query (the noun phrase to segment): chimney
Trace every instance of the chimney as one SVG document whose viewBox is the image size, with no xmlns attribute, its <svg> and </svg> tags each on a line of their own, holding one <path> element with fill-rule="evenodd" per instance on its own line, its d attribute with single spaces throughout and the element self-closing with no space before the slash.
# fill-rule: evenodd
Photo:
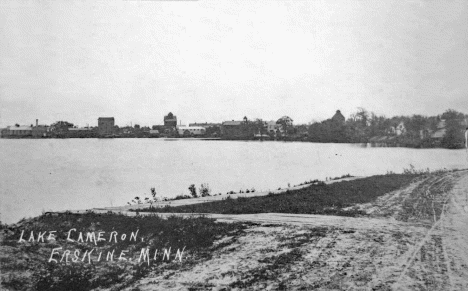
<svg viewBox="0 0 468 291">
<path fill-rule="evenodd" d="M 38 119 L 36 119 L 36 127 L 38 127 Z"/>
</svg>

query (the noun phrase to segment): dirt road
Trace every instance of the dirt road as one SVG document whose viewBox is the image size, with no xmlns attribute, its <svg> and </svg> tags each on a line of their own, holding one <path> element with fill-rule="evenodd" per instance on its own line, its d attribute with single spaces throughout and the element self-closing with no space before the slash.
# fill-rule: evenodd
<svg viewBox="0 0 468 291">
<path fill-rule="evenodd" d="M 222 238 L 213 249 L 212 257 L 187 269 L 150 274 L 126 290 L 164 290 L 356 290 L 468 290 L 468 171 L 456 172 L 433 174 L 403 189 L 389 193 L 372 203 L 357 206 L 371 215 L 365 218 L 353 218 L 313 215 L 274 214 L 211 216 L 220 220 L 242 220 L 254 223 L 244 236 Z"/>
<path fill-rule="evenodd" d="M 393 286 L 395 289 L 406 290 L 410 287 L 420 288 L 426 284 L 429 290 L 468 290 L 468 174 L 466 174 L 460 176 L 449 193 L 440 197 L 444 202 L 440 215 L 433 223 L 419 243 L 415 245 L 407 257 L 402 257 L 399 262 L 403 269 L 397 279 Z"/>
</svg>

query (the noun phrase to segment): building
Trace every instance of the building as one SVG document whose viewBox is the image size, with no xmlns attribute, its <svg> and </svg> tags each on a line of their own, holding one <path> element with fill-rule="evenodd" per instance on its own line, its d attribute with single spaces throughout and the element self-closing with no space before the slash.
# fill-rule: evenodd
<svg viewBox="0 0 468 291">
<path fill-rule="evenodd" d="M 169 113 L 169 114 L 165 116 L 164 117 L 164 126 L 169 127 L 177 127 L 177 117 L 170 112 Z"/>
<path fill-rule="evenodd" d="M 6 138 L 16 138 L 29 137 L 38 138 L 45 137 L 49 136 L 50 128 L 49 126 L 44 125 L 40 125 L 38 124 L 38 120 L 36 118 L 36 125 L 26 126 L 14 125 L 16 126 L 9 126 L 6 128 L 1 129 L 1 137 Z"/>
<path fill-rule="evenodd" d="M 199 126 L 181 126 L 177 127 L 178 134 L 182 136 L 200 136 L 205 135 L 206 131 L 207 130 L 203 127 Z"/>
<path fill-rule="evenodd" d="M 9 126 L 5 128 L 2 128 L 0 134 L 2 138 L 8 138 L 9 136 L 9 132 L 10 134 L 9 130 L 10 126 Z"/>
<path fill-rule="evenodd" d="M 32 127 L 32 135 L 34 138 L 38 138 L 47 137 L 49 132 L 49 127 L 44 125 L 37 125 L 34 127 Z"/>
<path fill-rule="evenodd" d="M 398 136 L 403 135 L 407 132 L 405 125 L 406 124 L 402 121 L 401 121 L 397 123 L 394 123 L 394 125 L 389 127 L 387 131 L 388 134 L 394 135 Z M 421 132 L 420 133 L 421 135 Z"/>
<path fill-rule="evenodd" d="M 433 132 L 431 134 L 431 138 L 437 140 L 441 141 L 445 136 L 447 132 L 447 122 L 445 119 L 441 119 L 438 123 L 437 125 L 437 129 Z M 467 128 L 468 128 L 468 119 L 464 119 L 462 120 L 458 120 L 460 124 L 460 128 L 464 130 Z"/>
<path fill-rule="evenodd" d="M 43 125 L 39 125 L 38 123 L 38 119 L 36 119 L 36 124 L 33 128 L 32 126 L 32 137 L 37 138 L 41 138 L 49 136 L 50 128 L 49 126 Z"/>
<path fill-rule="evenodd" d="M 431 134 L 431 137 L 432 139 L 441 140 L 443 139 L 446 133 L 446 120 L 443 119 L 438 122 L 436 131 Z"/>
<path fill-rule="evenodd" d="M 209 128 L 215 127 L 219 127 L 222 125 L 219 123 L 210 123 L 204 122 L 206 123 L 190 123 L 189 126 L 192 127 L 202 127 L 206 129 Z"/>
<path fill-rule="evenodd" d="M 125 126 L 127 127 L 123 127 L 119 129 L 120 133 L 124 134 L 125 135 L 129 135 L 133 134 L 135 130 L 134 129 L 134 128 L 130 126 Z"/>
<path fill-rule="evenodd" d="M 277 124 L 277 122 L 272 120 L 267 122 L 266 123 L 267 132 L 270 134 L 276 134 L 278 132 L 283 132 L 282 126 L 281 124 Z"/>
<path fill-rule="evenodd" d="M 98 134 L 101 136 L 110 135 L 114 134 L 114 130 L 115 122 L 114 117 L 101 117 L 99 118 L 98 119 Z"/>
<path fill-rule="evenodd" d="M 3 132 L 6 133 L 6 137 L 32 137 L 32 127 L 30 126 L 10 126 Z"/>
<path fill-rule="evenodd" d="M 341 112 L 340 110 L 337 110 L 335 114 L 331 119 L 333 121 L 340 124 L 344 124 L 345 122 L 345 118 Z"/>
<path fill-rule="evenodd" d="M 226 121 L 222 123 L 221 128 L 221 135 L 226 138 L 233 138 L 240 137 L 243 135 L 243 131 L 242 127 L 243 121 L 237 121 L 231 120 L 233 121 Z"/>
<path fill-rule="evenodd" d="M 404 122 L 400 122 L 395 128 L 395 134 L 398 136 L 402 135 L 406 133 L 406 128 Z"/>
<path fill-rule="evenodd" d="M 159 130 L 155 129 L 151 129 L 149 132 L 149 135 L 152 137 L 159 137 Z"/>
<path fill-rule="evenodd" d="M 205 135 L 209 137 L 217 137 L 221 135 L 221 123 L 210 123 L 206 122 L 204 123 L 190 123 L 189 126 L 192 127 L 201 127 L 205 128 L 206 132 Z"/>
</svg>

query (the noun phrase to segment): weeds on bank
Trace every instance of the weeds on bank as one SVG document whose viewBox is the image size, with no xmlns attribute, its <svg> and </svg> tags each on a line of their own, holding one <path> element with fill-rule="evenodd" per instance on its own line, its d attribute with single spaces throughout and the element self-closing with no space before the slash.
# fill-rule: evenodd
<svg viewBox="0 0 468 291">
<path fill-rule="evenodd" d="M 448 169 L 446 168 L 431 170 L 429 168 L 423 169 L 416 169 L 415 165 L 409 164 L 409 168 L 404 168 L 403 170 L 403 174 L 412 175 L 418 175 L 437 174 L 446 173 L 460 171 L 460 169 Z M 391 172 L 387 172 L 387 174 L 394 174 L 394 173 L 390 171 Z"/>
<path fill-rule="evenodd" d="M 374 176 L 352 181 L 344 181 L 328 185 L 323 181 L 317 179 L 306 181 L 296 186 L 310 185 L 301 189 L 290 189 L 282 193 L 269 192 L 266 196 L 232 199 L 228 196 L 223 200 L 197 204 L 173 207 L 169 206 L 153 210 L 146 208 L 138 211 L 201 213 L 241 214 L 274 212 L 285 213 L 312 214 L 324 214 L 350 216 L 365 215 L 363 211 L 356 209 L 341 210 L 358 203 L 367 203 L 380 196 L 409 184 L 412 179 L 429 174 L 437 174 L 456 171 L 445 169 L 432 170 L 428 169 L 417 169 L 411 163 L 408 168 L 404 168 L 402 174 L 396 174 L 388 171 L 386 175 Z M 354 176 L 347 174 L 339 177 L 326 178 L 331 181 L 352 177 Z M 232 191 L 226 194 L 238 194 Z"/>
<path fill-rule="evenodd" d="M 374 176 L 356 180 L 339 182 L 328 185 L 323 184 L 317 185 L 312 185 L 301 189 L 289 190 L 284 193 L 275 194 L 271 194 L 264 196 L 216 201 L 211 202 L 173 207 L 170 206 L 151 210 L 147 208 L 139 210 L 143 211 L 193 213 L 249 214 L 274 212 L 279 213 L 316 214 L 322 214 L 352 216 L 364 215 L 366 213 L 357 209 L 345 210 L 342 209 L 358 203 L 367 203 L 380 196 L 409 184 L 418 174 L 392 174 L 388 175 Z"/>
<path fill-rule="evenodd" d="M 295 186 L 312 185 L 322 185 L 326 184 L 324 181 L 316 179 L 312 180 L 306 181 Z M 326 181 L 333 181 L 342 179 L 346 178 L 355 177 L 348 173 L 344 175 L 336 177 L 328 177 L 327 176 Z"/>
<path fill-rule="evenodd" d="M 157 207 L 157 201 L 171 201 L 204 197 L 206 197 L 222 195 L 222 193 L 212 194 L 212 191 L 208 183 L 202 183 L 197 191 L 195 184 L 191 184 L 188 188 L 190 194 L 179 194 L 173 198 L 163 197 L 160 198 L 156 197 L 156 193 L 155 188 L 151 188 L 151 194 L 152 198 L 148 197 L 140 198 L 140 196 L 135 197 L 130 201 L 126 203 L 131 206 L 134 205 L 150 204 L 150 208 Z M 252 187 L 251 189 L 246 189 L 244 190 L 240 189 L 239 192 L 229 191 L 225 194 L 231 194 L 252 193 L 256 192 L 256 189 Z M 140 210 L 134 209 L 129 209 L 132 211 L 138 211 Z"/>
</svg>

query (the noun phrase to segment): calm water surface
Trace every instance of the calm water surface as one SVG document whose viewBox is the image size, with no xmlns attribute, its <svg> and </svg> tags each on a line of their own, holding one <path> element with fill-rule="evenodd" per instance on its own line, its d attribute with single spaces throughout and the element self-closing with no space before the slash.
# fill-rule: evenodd
<svg viewBox="0 0 468 291">
<path fill-rule="evenodd" d="M 0 139 L 0 175 L 1 221 L 9 223 L 17 221 L 23 217 L 35 216 L 43 211 L 73 209 L 84 209 L 93 207 L 123 205 L 136 196 L 149 196 L 151 186 L 155 187 L 159 196 L 173 197 L 180 194 L 188 194 L 188 185 L 208 183 L 213 193 L 224 193 L 254 187 L 257 191 L 266 190 L 297 184 L 310 179 L 340 176 L 347 173 L 362 176 L 378 174 L 384 174 L 388 171 L 401 172 L 411 164 L 418 168 L 468 168 L 466 152 L 462 150 L 392 148 L 373 148 L 347 144 L 323 144 L 292 142 L 258 142 L 144 139 L 66 139 L 18 140 Z"/>
</svg>

